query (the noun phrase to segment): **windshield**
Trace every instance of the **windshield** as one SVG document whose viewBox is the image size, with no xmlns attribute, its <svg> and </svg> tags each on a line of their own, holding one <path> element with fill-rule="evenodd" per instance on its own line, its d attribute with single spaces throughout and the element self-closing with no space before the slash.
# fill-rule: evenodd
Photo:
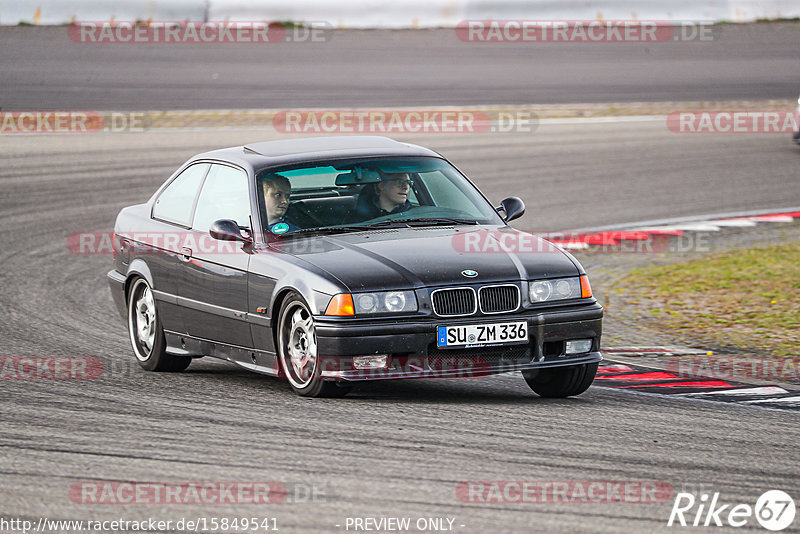
<svg viewBox="0 0 800 534">
<path fill-rule="evenodd" d="M 286 234 L 364 230 L 371 227 L 414 226 L 445 224 L 502 224 L 502 220 L 493 208 L 461 174 L 444 160 L 427 157 L 340 160 L 265 170 L 258 174 L 256 183 L 264 231 L 270 234 Z"/>
</svg>

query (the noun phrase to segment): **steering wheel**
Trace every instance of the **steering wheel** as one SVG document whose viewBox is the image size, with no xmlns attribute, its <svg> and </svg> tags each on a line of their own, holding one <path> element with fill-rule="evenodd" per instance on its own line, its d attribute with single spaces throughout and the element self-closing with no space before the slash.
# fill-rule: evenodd
<svg viewBox="0 0 800 534">
<path fill-rule="evenodd" d="M 290 208 L 291 209 L 313 222 L 313 226 L 326 226 L 325 222 L 323 221 L 309 210 L 306 206 L 302 204 L 297 203 L 289 206 L 286 213 L 288 213 Z"/>
</svg>

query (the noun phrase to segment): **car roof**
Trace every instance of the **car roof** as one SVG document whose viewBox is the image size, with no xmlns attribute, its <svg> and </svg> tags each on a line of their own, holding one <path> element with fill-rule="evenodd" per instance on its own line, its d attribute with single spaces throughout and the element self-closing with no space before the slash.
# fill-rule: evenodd
<svg viewBox="0 0 800 534">
<path fill-rule="evenodd" d="M 242 146 L 221 149 L 199 154 L 192 160 L 211 159 L 227 161 L 251 168 L 256 172 L 269 167 L 314 161 L 355 157 L 404 156 L 425 156 L 442 158 L 439 154 L 429 149 L 416 145 L 400 142 L 383 136 L 340 136 L 336 137 L 314 137 L 252 143 Z"/>
</svg>

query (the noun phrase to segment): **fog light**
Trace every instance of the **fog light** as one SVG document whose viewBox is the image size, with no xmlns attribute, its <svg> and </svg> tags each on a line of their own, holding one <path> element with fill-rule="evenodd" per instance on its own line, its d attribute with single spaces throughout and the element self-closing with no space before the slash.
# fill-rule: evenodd
<svg viewBox="0 0 800 534">
<path fill-rule="evenodd" d="M 589 352 L 591 349 L 592 343 L 592 339 L 583 339 L 581 340 L 571 340 L 566 342 L 566 346 L 565 351 L 566 354 L 577 354 Z"/>
<path fill-rule="evenodd" d="M 357 356 L 353 357 L 353 366 L 357 369 L 361 370 L 366 369 L 378 369 L 385 368 L 387 364 L 388 358 L 388 354 L 378 354 L 374 355 Z"/>
</svg>

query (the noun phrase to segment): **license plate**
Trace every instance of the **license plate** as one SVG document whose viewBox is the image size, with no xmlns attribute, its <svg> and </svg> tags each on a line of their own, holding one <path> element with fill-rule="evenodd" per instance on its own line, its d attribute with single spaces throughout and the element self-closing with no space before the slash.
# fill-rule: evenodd
<svg viewBox="0 0 800 534">
<path fill-rule="evenodd" d="M 527 322 L 514 322 L 510 323 L 498 323 L 471 325 L 449 326 L 437 326 L 437 345 L 442 348 L 471 347 L 490 345 L 517 344 L 528 341 Z"/>
</svg>

